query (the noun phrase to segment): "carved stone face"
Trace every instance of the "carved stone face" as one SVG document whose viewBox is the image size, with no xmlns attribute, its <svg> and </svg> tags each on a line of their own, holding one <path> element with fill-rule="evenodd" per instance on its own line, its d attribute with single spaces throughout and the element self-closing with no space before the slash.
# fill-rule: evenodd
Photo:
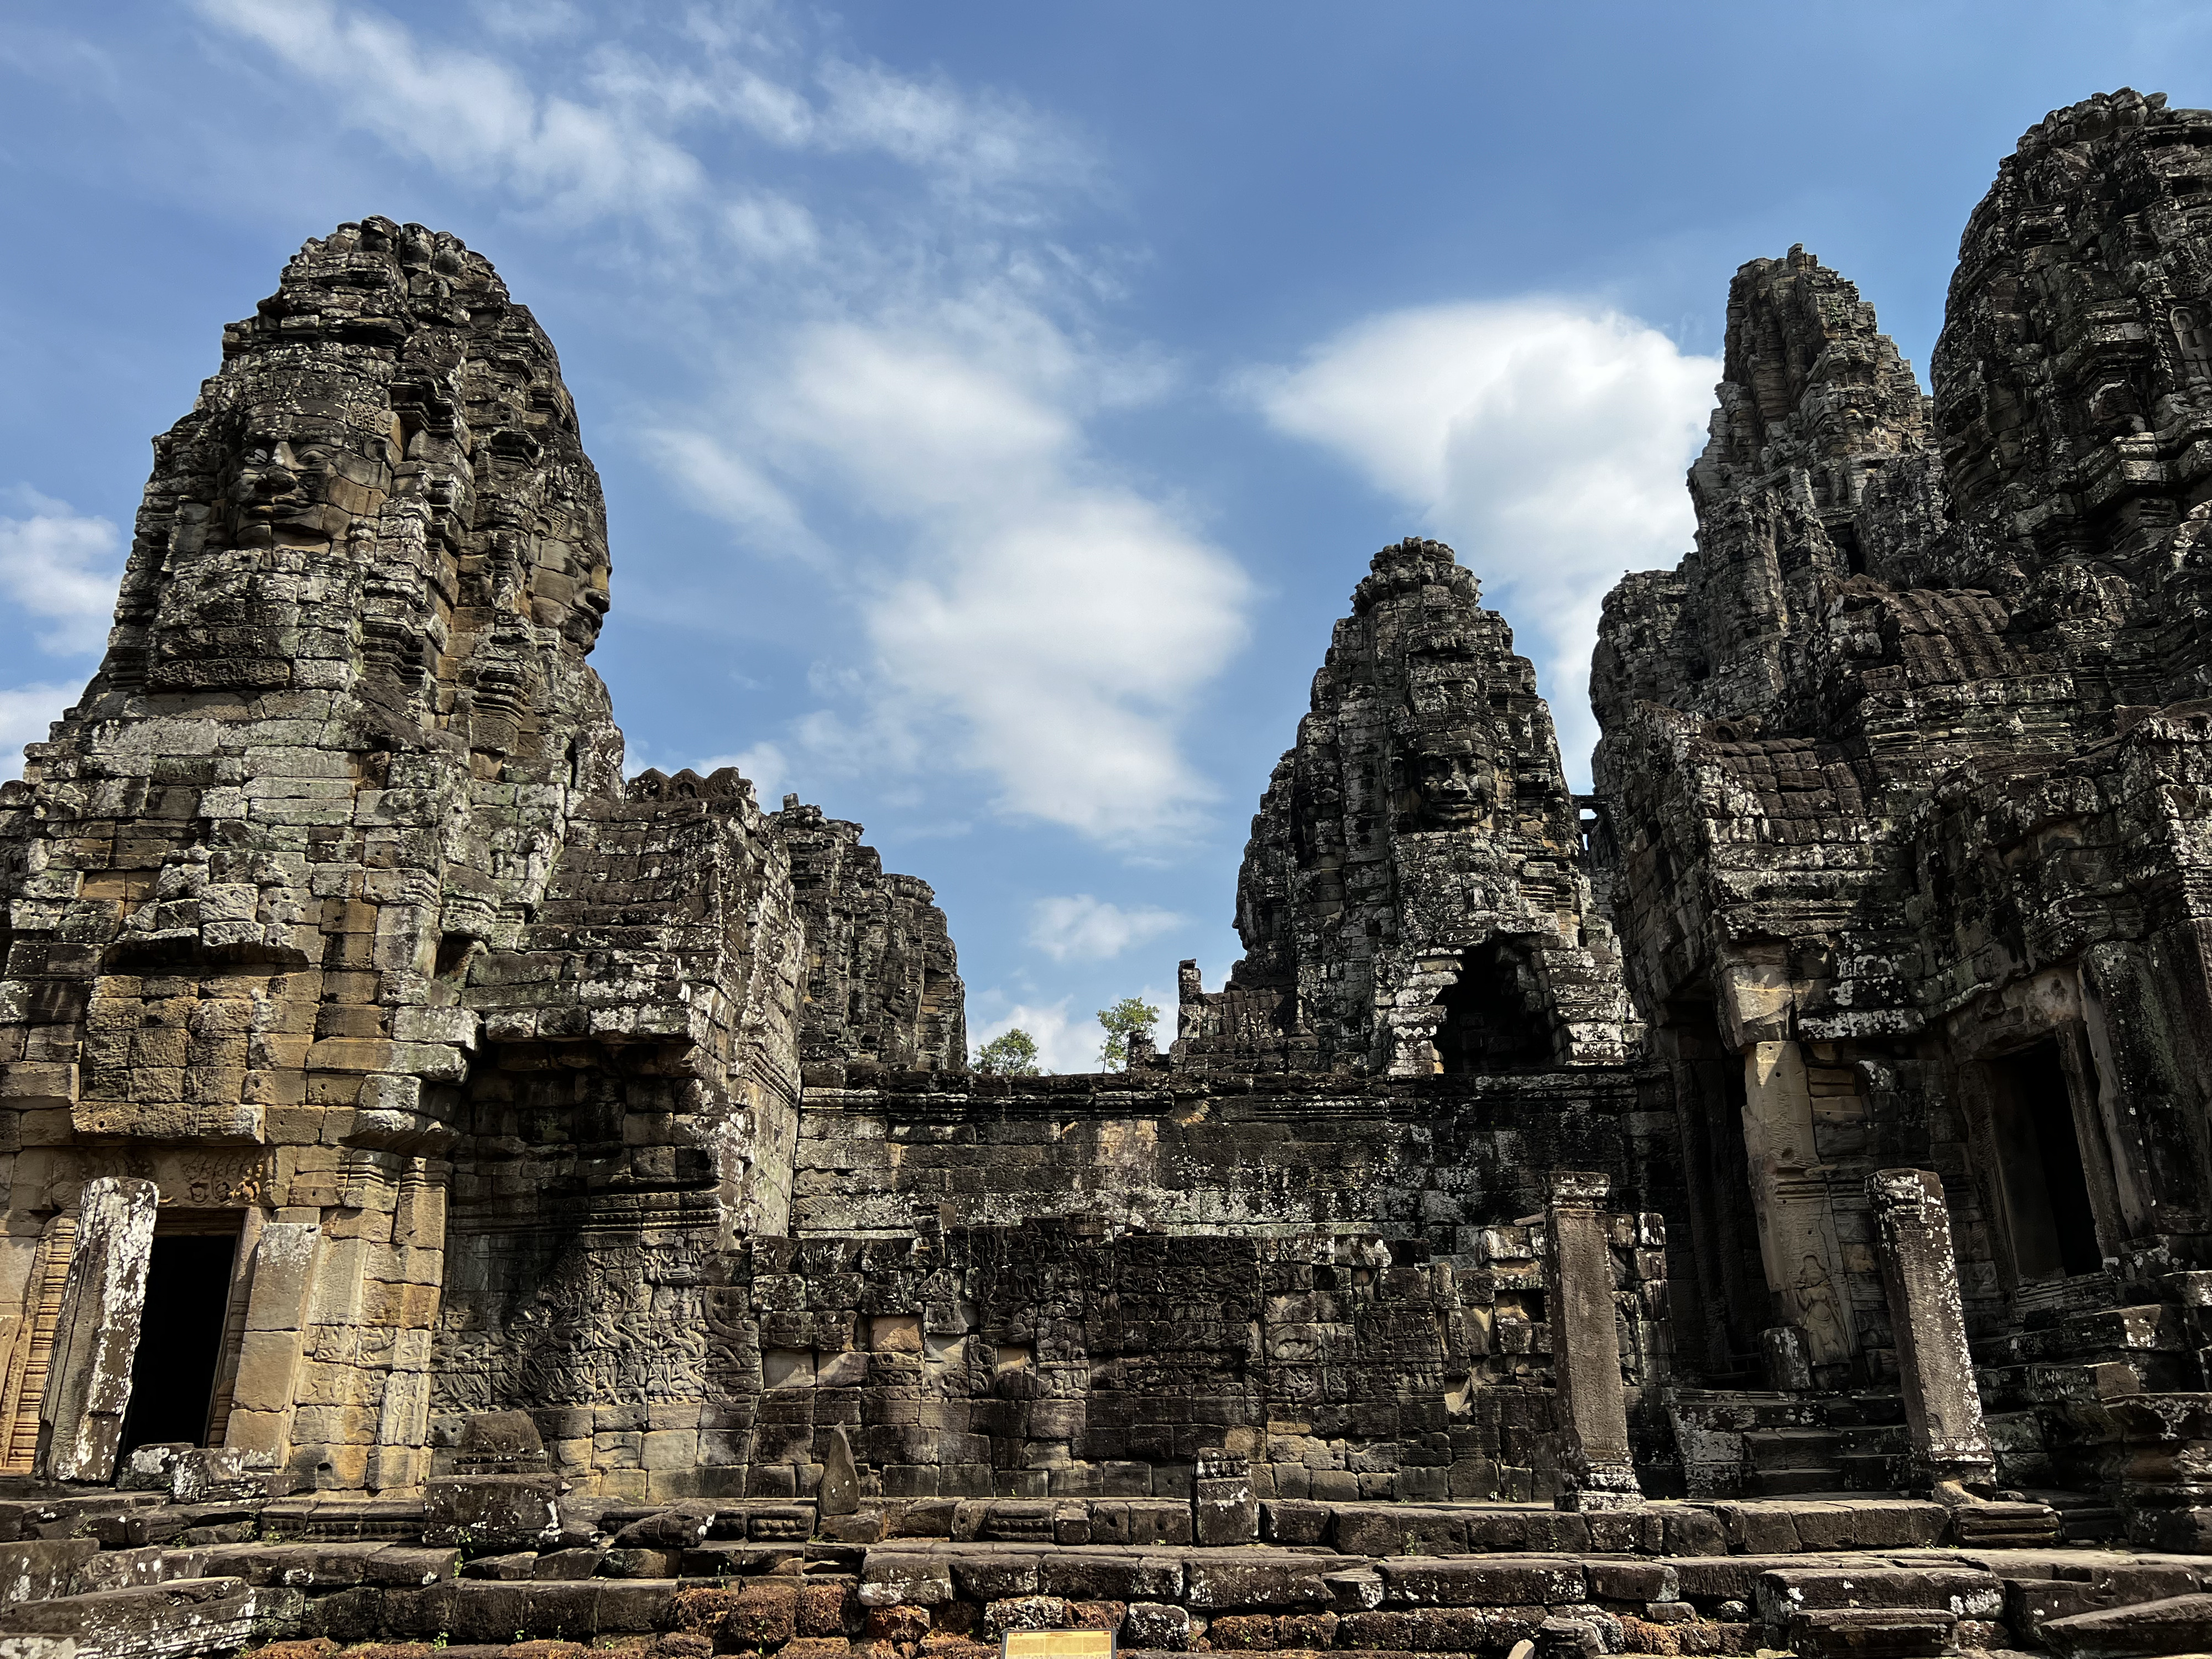
<svg viewBox="0 0 2212 1659">
<path fill-rule="evenodd" d="M 248 547 L 326 543 L 343 537 L 355 504 L 339 501 L 347 474 L 380 481 L 385 466 L 381 440 L 366 440 L 331 414 L 294 408 L 261 406 L 246 410 L 222 486 L 236 546 Z"/>
<path fill-rule="evenodd" d="M 1441 734 L 1421 740 L 1407 757 L 1406 767 L 1407 814 L 1414 828 L 1428 830 L 1465 829 L 1487 824 L 1496 801 L 1495 762 L 1486 745 L 1469 733 Z"/>
<path fill-rule="evenodd" d="M 346 426 L 336 410 L 302 403 L 272 403 L 241 410 L 213 477 L 204 532 L 190 550 L 173 556 L 155 621 L 149 662 L 150 684 L 165 690 L 266 690 L 290 684 L 303 621 L 301 607 L 321 585 L 301 564 L 333 544 L 343 545 L 351 520 L 377 500 L 387 477 L 383 441 Z"/>
</svg>

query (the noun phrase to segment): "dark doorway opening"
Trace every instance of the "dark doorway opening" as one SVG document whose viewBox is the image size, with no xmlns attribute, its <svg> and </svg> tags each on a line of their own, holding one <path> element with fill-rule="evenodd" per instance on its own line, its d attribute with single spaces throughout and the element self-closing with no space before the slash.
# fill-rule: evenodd
<svg viewBox="0 0 2212 1659">
<path fill-rule="evenodd" d="M 1553 1036 L 1535 969 L 1527 951 L 1494 940 L 1464 953 L 1458 979 L 1440 998 L 1445 1016 L 1435 1042 L 1438 1057 L 1445 1073 L 1472 1074 L 1548 1063 L 1553 1060 Z"/>
<path fill-rule="evenodd" d="M 205 1437 L 231 1292 L 237 1238 L 234 1234 L 157 1234 L 153 1243 L 140 1338 L 133 1364 L 131 1391 L 120 1443 L 123 1454 L 139 1445 L 182 1443 L 198 1445 Z"/>
<path fill-rule="evenodd" d="M 2023 1282 L 2098 1273 L 2103 1261 L 2069 1086 L 2057 1041 L 2052 1037 L 1991 1062 L 1993 1139 L 2003 1192 L 2015 1273 Z"/>
</svg>

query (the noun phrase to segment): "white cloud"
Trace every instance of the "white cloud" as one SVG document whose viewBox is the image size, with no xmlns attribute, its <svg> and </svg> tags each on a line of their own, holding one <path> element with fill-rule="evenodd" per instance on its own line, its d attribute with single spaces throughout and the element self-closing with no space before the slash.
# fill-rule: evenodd
<svg viewBox="0 0 2212 1659">
<path fill-rule="evenodd" d="M 585 13 L 573 0 L 476 0 L 471 9 L 488 33 L 501 38 L 529 42 L 570 37 L 581 33 L 589 21 Z"/>
<path fill-rule="evenodd" d="M 977 1019 L 976 1005 L 1005 1004 L 1005 994 L 991 989 L 971 999 L 969 1035 L 972 1050 L 1010 1029 L 1023 1029 L 1037 1043 L 1041 1069 L 1054 1073 L 1086 1073 L 1099 1071 L 1104 1032 L 1093 1013 L 1079 1018 L 1071 1014 L 1072 995 L 1051 1003 L 1019 1002 L 1003 1006 L 1003 1012 Z M 1173 1000 L 1149 985 L 1138 994 L 1141 1000 L 1162 1010 L 1162 1022 L 1154 1030 L 1154 1042 L 1163 1047 L 1173 1037 Z"/>
<path fill-rule="evenodd" d="M 780 550 L 820 561 L 829 556 L 805 524 L 804 515 L 791 496 L 725 440 L 709 433 L 674 428 L 654 428 L 640 434 L 652 459 L 698 508 L 749 533 L 769 550 Z"/>
<path fill-rule="evenodd" d="M 533 90 L 516 70 L 495 58 L 446 46 L 427 49 L 402 25 L 368 9 L 340 8 L 331 0 L 198 0 L 204 16 L 266 47 L 294 72 L 324 85 L 335 97 L 337 113 L 398 149 L 443 167 L 530 194 L 569 216 L 664 212 L 695 200 L 707 190 L 705 171 L 691 154 L 653 129 L 649 112 L 624 103 L 592 104 Z"/>
<path fill-rule="evenodd" d="M 1154 907 L 1122 908 L 1086 894 L 1045 897 L 1033 905 L 1030 942 L 1056 961 L 1109 959 L 1176 927 L 1184 920 L 1180 915 Z"/>
<path fill-rule="evenodd" d="M 1050 1073 L 1091 1073 L 1099 1068 L 1097 1057 L 1103 1036 L 1094 1018 L 1079 1024 L 1070 1016 L 1071 997 L 1049 1004 L 1016 1003 L 1007 1007 L 1004 1014 L 969 1024 L 969 1035 L 972 1052 L 1007 1030 L 1018 1028 L 1027 1033 L 1037 1045 L 1039 1068 Z"/>
<path fill-rule="evenodd" d="M 661 57 L 610 45 L 567 53 L 581 71 L 565 92 L 542 91 L 510 62 L 443 41 L 427 43 L 383 12 L 328 0 L 196 0 L 209 21 L 259 44 L 292 71 L 325 87 L 346 119 L 431 164 L 524 194 L 570 219 L 639 216 L 681 239 L 691 210 L 719 194 L 712 174 L 679 136 L 684 125 L 714 118 L 782 150 L 882 155 L 924 173 L 940 189 L 1001 216 L 1012 202 L 988 198 L 1024 181 L 1069 179 L 1081 171 L 1081 149 L 1012 98 L 967 95 L 939 76 L 923 81 L 825 52 L 807 64 L 763 7 L 740 21 L 695 13 L 680 23 L 680 49 Z M 816 253 L 820 238 L 805 209 L 772 195 L 740 191 L 718 210 L 722 227 L 740 254 L 776 260 Z M 526 8 L 495 0 L 475 9 L 484 33 L 524 49 L 577 33 L 586 20 L 574 4 Z"/>
<path fill-rule="evenodd" d="M 823 237 L 812 215 L 802 205 L 779 193 L 763 191 L 740 197 L 722 210 L 722 225 L 726 240 L 740 255 L 763 264 L 778 264 L 811 260 L 820 252 Z"/>
<path fill-rule="evenodd" d="M 1300 367 L 1251 375 L 1245 386 L 1274 428 L 1329 448 L 1420 516 L 1424 529 L 1450 543 L 1491 588 L 1487 599 L 1527 635 L 1553 713 L 1570 778 L 1583 781 L 1595 732 L 1586 699 L 1589 660 L 1602 596 L 1623 570 L 1674 564 L 1689 546 L 1694 526 L 1683 476 L 1703 440 L 1719 361 L 1682 353 L 1668 337 L 1629 316 L 1563 300 L 1539 299 L 1404 310 L 1368 320 L 1315 349 Z"/>
<path fill-rule="evenodd" d="M 339 118 L 523 209 L 642 226 L 672 272 L 671 325 L 716 343 L 698 357 L 725 388 L 695 409 L 640 424 L 647 452 L 694 504 L 732 526 L 745 550 L 811 563 L 859 636 L 833 647 L 851 666 L 818 708 L 758 746 L 815 775 L 976 771 L 992 781 L 994 809 L 1126 846 L 1187 831 L 1212 796 L 1180 750 L 1179 719 L 1243 639 L 1248 580 L 1170 505 L 1099 461 L 1085 431 L 1093 413 L 1158 396 L 1168 376 L 1156 353 L 1101 349 L 1085 310 L 1109 284 L 1043 229 L 1057 196 L 1088 189 L 1092 161 L 1079 140 L 1013 98 L 810 47 L 806 20 L 766 3 L 691 12 L 656 45 L 651 25 L 538 58 L 475 52 L 339 0 L 197 0 L 204 17 L 259 45 L 327 95 Z M 764 173 L 778 155 L 872 156 L 908 170 L 926 192 L 828 195 Z M 507 41 L 526 33 L 510 7 L 478 14 Z M 706 145 L 736 142 L 744 160 L 732 166 Z M 741 287 L 742 309 L 718 307 L 713 295 Z"/>
<path fill-rule="evenodd" d="M 752 534 L 794 542 L 783 520 L 787 495 L 734 456 L 744 448 L 774 456 L 787 476 L 833 485 L 843 499 L 897 527 L 899 554 L 854 576 L 874 671 L 856 687 L 866 706 L 858 725 L 825 714 L 794 738 L 842 769 L 925 763 L 946 745 L 961 763 L 996 780 L 996 810 L 1068 826 L 1107 842 L 1129 844 L 1186 830 L 1212 792 L 1181 754 L 1177 726 L 1194 693 L 1243 643 L 1249 584 L 1240 568 L 1169 510 L 1097 464 L 1083 436 L 1082 413 L 1110 374 L 1084 360 L 1045 318 L 1018 307 L 975 304 L 900 325 L 832 324 L 801 331 L 786 362 L 732 418 L 745 439 L 670 436 L 662 451 L 696 497 Z"/>
<path fill-rule="evenodd" d="M 68 504 L 19 486 L 4 493 L 4 498 L 27 509 L 24 517 L 0 516 L 0 592 L 24 611 L 52 623 L 36 635 L 41 649 L 58 655 L 97 652 L 105 643 L 114 609 L 120 575 L 121 538 L 114 523 L 104 518 L 76 514 Z"/>
<path fill-rule="evenodd" d="M 25 744 L 47 739 L 50 723 L 59 718 L 76 699 L 79 688 L 52 684 L 33 684 L 10 689 L 0 689 L 0 781 L 21 776 Z"/>
<path fill-rule="evenodd" d="M 828 96 L 817 133 L 824 148 L 879 151 L 933 174 L 963 191 L 982 191 L 1024 179 L 1077 180 L 1089 170 L 1081 149 L 1012 99 L 964 94 L 941 77 L 927 83 L 892 73 L 882 66 L 828 58 L 817 76 Z"/>
</svg>

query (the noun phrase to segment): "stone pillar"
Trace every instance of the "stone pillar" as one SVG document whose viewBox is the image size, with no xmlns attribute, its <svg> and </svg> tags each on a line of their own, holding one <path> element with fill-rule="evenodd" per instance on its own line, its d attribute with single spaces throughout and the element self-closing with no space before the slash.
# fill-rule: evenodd
<svg viewBox="0 0 2212 1659">
<path fill-rule="evenodd" d="M 226 1432 L 226 1446 L 242 1452 L 255 1468 L 276 1468 L 289 1454 L 291 1427 L 307 1322 L 307 1310 L 320 1230 L 315 1222 L 271 1222 L 261 1227 L 254 1249 L 242 1347 Z"/>
<path fill-rule="evenodd" d="M 1815 1146 L 1811 1093 L 1801 1047 L 1795 1040 L 1754 1041 L 1744 1046 L 1746 1151 L 1766 1283 L 1804 1340 L 1807 1357 L 1813 1365 L 1844 1364 L 1850 1358 L 1855 1348 L 1829 1191 Z"/>
<path fill-rule="evenodd" d="M 1569 1490 L 1558 1500 L 1561 1507 L 1585 1511 L 1639 1507 L 1644 1500 L 1633 1468 L 1629 1439 L 1607 1217 L 1601 1207 L 1610 1191 L 1610 1177 L 1599 1172 L 1554 1170 L 1551 1176 L 1547 1218 L 1546 1268 L 1550 1335 L 1559 1411 L 1566 1442 L 1564 1459 Z"/>
<path fill-rule="evenodd" d="M 416 1486 L 429 1474 L 428 1445 L 433 1338 L 443 1281 L 447 1200 L 446 1166 L 417 1164 L 399 1182 L 392 1226 L 392 1247 L 381 1268 L 396 1278 L 388 1302 L 394 1323 L 392 1357 L 381 1404 L 376 1443 L 370 1455 L 366 1479 L 371 1491 Z"/>
<path fill-rule="evenodd" d="M 1212 1547 L 1255 1543 L 1258 1540 L 1260 1512 L 1246 1455 L 1206 1449 L 1196 1455 L 1194 1487 L 1194 1525 L 1196 1540 L 1202 1547 Z"/>
<path fill-rule="evenodd" d="M 40 1411 L 37 1472 L 49 1480 L 106 1483 L 114 1474 L 142 1322 L 155 1218 L 157 1188 L 153 1182 L 131 1177 L 100 1177 L 85 1182 Z"/>
<path fill-rule="evenodd" d="M 1178 963 L 1178 1013 L 1176 1041 L 1186 1041 L 1203 1035 L 1205 1006 L 1200 969 L 1196 959 L 1185 959 Z"/>
<path fill-rule="evenodd" d="M 1989 1480 L 1994 1475 L 1994 1452 L 1984 1425 L 1966 1332 L 1957 1269 L 1941 1181 L 1934 1172 L 1908 1169 L 1876 1170 L 1868 1180 L 1906 1417 L 1914 1476 L 1931 1483 Z"/>
</svg>

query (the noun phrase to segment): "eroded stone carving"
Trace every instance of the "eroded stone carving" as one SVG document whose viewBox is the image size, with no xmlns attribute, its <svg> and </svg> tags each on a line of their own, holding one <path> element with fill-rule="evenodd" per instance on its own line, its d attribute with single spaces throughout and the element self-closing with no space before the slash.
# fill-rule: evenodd
<svg viewBox="0 0 2212 1659">
<path fill-rule="evenodd" d="M 913 936 L 932 976 L 919 999 L 904 995 L 902 945 L 847 956 L 840 988 L 904 1018 L 890 1063 L 961 1063 L 960 983 L 927 888 L 879 876 L 867 848 L 842 849 L 890 898 L 859 919 L 802 914 L 786 840 L 735 772 L 622 781 L 622 742 L 588 658 L 607 605 L 609 562 L 600 494 L 550 343 L 484 260 L 449 235 L 370 219 L 307 244 L 255 316 L 226 331 L 223 367 L 156 449 L 105 661 L 91 685 L 0 797 L 1 1095 L 14 1109 L 17 1231 L 0 1267 L 0 1302 L 32 1297 L 38 1216 L 119 1159 L 163 1181 L 163 1196 L 260 1226 L 253 1290 L 223 1342 L 253 1351 L 236 1389 L 216 1391 L 216 1434 L 319 1486 L 404 1488 L 423 1477 L 428 1420 L 438 1410 L 583 1400 L 625 1425 L 586 1440 L 585 1468 L 638 1468 L 628 1419 L 690 1402 L 689 1452 L 719 1382 L 698 1300 L 736 1238 L 785 1226 L 800 1082 L 796 1006 L 810 921 Z M 280 1261 L 305 1288 L 270 1299 L 258 1283 Z M 277 1245 L 319 1214 L 317 1248 Z M 200 1179 L 185 1166 L 211 1156 L 239 1169 Z"/>
<path fill-rule="evenodd" d="M 1191 1069 L 1265 1066 L 1410 1077 L 1557 1064 L 1619 1063 L 1633 1048 L 1633 1033 L 1607 921 L 1596 912 L 1583 868 L 1577 810 L 1560 769 L 1549 715 L 1501 617 L 1479 606 L 1477 582 L 1442 544 L 1412 538 L 1376 553 L 1313 684 L 1312 708 L 1264 795 L 1239 878 L 1236 921 L 1247 952 L 1221 993 L 1206 994 L 1187 970 L 1173 1062 Z"/>
<path fill-rule="evenodd" d="M 137 1460 L 176 1496 L 426 1492 L 428 1538 L 538 1556 L 483 1571 L 598 1571 L 688 1574 L 713 1514 L 746 1552 L 940 1524 L 1027 1544 L 1267 1544 L 1407 1561 L 1309 1586 L 1348 1627 L 1267 1612 L 1196 1557 L 1139 1626 L 1170 1633 L 1183 1592 L 1221 1646 L 1443 1642 L 1406 1620 L 1431 1546 L 1689 1554 L 1860 1544 L 2048 1545 L 2059 1533 L 2203 1548 L 2212 1255 L 2203 810 L 2212 789 L 2207 261 L 2212 118 L 2122 93 L 2058 112 L 2028 135 L 1970 225 L 1928 399 L 1854 289 L 1799 249 L 1738 273 L 1711 441 L 1690 477 L 1699 540 L 1680 570 L 1629 577 L 1608 600 L 1595 675 L 1598 796 L 1571 797 L 1531 669 L 1446 547 L 1408 539 L 1374 556 L 1255 817 L 1236 896 L 1245 958 L 1215 994 L 1184 963 L 1173 1046 L 1095 1078 L 971 1077 L 951 938 L 926 884 L 884 872 L 858 827 L 794 799 L 766 814 L 737 772 L 621 775 L 621 740 L 587 659 L 609 591 L 599 493 L 550 344 L 483 260 L 449 237 L 372 219 L 307 246 L 158 453 L 106 663 L 0 805 L 0 1123 L 9 1205 L 0 1256 L 0 1465 L 104 1479 L 121 1412 L 68 1404 L 129 1370 L 125 1294 L 89 1291 L 123 1192 L 155 1310 L 211 1231 L 232 1265 L 201 1284 L 210 1445 Z M 1953 1500 L 1869 1510 L 1638 1509 L 1638 1497 L 1764 1498 L 1902 1485 Z M 908 1644 L 957 1586 L 914 1553 L 863 1583 Z M 1667 1607 L 1667 1568 L 1618 1561 L 1527 1601 Z M 2000 1644 L 1994 1579 L 1894 1629 L 1882 1638 Z M 1811 1650 L 1858 1640 L 1860 1607 L 1803 1607 L 1761 1578 L 1767 1635 Z M 1570 1516 L 1371 1510 L 1372 1501 L 1562 1500 Z M 1599 1643 L 1583 1613 L 1528 1628 L 1561 1649 Z M 1044 1577 L 990 1619 L 1060 1618 Z M 798 1591 L 744 1627 L 796 1640 Z M 1487 1624 L 1451 1626 L 1451 1649 L 1506 1645 Z"/>
<path fill-rule="evenodd" d="M 1731 287 L 1725 376 L 1708 447 L 1691 474 L 1698 544 L 1677 571 L 1630 576 L 1608 597 L 1593 677 L 1604 858 L 1630 981 L 1673 1081 L 1686 1149 L 1698 1282 L 1674 1279 L 1685 1337 L 1711 1368 L 1802 1352 L 1815 1390 L 1885 1380 L 1917 1340 L 1879 1281 L 1866 1198 L 1905 1164 L 1940 1187 L 1964 1324 L 1944 1374 L 1958 1372 L 1968 1339 L 1985 1386 L 1972 1431 L 1931 1430 L 1923 1463 L 1969 1462 L 1983 1406 L 2030 1425 L 1994 1455 L 2026 1485 L 2112 1484 L 2089 1468 L 2123 1433 L 2110 1421 L 2087 1440 L 2041 1361 L 2086 1366 L 2084 1392 L 2203 1388 L 2202 1367 L 2116 1333 L 2178 1328 L 2207 1249 L 2207 1000 L 2198 812 L 2208 769 L 2206 603 L 2197 568 L 2208 472 L 2203 354 L 2208 115 L 2123 91 L 2057 112 L 2026 135 L 1968 223 L 1926 398 L 1852 287 L 1802 251 L 1745 265 Z M 1975 1520 L 2024 1536 L 2048 1517 Z"/>
</svg>

